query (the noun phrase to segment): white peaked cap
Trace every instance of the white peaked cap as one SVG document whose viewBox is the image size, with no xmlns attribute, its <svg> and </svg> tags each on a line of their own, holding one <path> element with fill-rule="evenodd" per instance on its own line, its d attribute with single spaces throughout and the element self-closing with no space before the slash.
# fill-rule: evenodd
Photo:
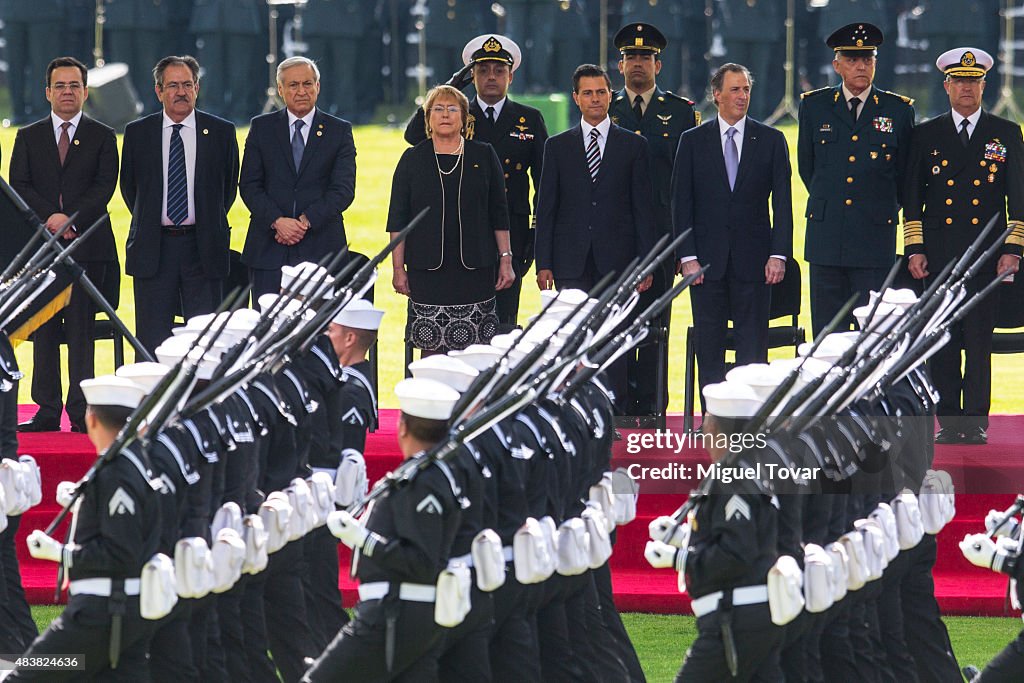
<svg viewBox="0 0 1024 683">
<path fill-rule="evenodd" d="M 347 327 L 366 330 L 378 330 L 385 312 L 374 307 L 372 303 L 364 299 L 353 299 L 332 319 L 333 323 Z"/>
<path fill-rule="evenodd" d="M 170 370 L 170 366 L 156 362 L 138 362 L 140 363 L 126 364 L 116 369 L 115 376 L 126 378 L 142 387 L 146 394 L 150 393 Z"/>
<path fill-rule="evenodd" d="M 449 386 L 435 380 L 418 378 L 406 378 L 397 383 L 394 390 L 402 412 L 408 415 L 428 419 L 445 421 L 450 419 L 453 410 L 460 397 L 459 393 Z"/>
<path fill-rule="evenodd" d="M 504 355 L 504 351 L 491 345 L 477 344 L 473 344 L 462 350 L 453 350 L 448 353 L 449 356 L 456 358 L 473 367 L 478 371 L 483 371 L 488 369 L 492 366 Z"/>
<path fill-rule="evenodd" d="M 431 379 L 443 383 L 461 393 L 466 391 L 479 374 L 477 370 L 470 365 L 459 359 L 445 355 L 431 355 L 410 363 L 409 368 L 415 378 Z"/>
<path fill-rule="evenodd" d="M 734 418 L 749 418 L 756 414 L 763 402 L 752 387 L 739 381 L 726 381 L 708 385 L 704 387 L 703 393 L 707 410 L 711 414 L 719 417 Z"/>
<path fill-rule="evenodd" d="M 80 383 L 86 402 L 90 405 L 100 406 L 104 405 L 125 407 L 134 410 L 141 403 L 146 393 L 142 386 L 126 378 L 112 375 L 106 375 L 94 378 L 82 380 Z"/>
</svg>

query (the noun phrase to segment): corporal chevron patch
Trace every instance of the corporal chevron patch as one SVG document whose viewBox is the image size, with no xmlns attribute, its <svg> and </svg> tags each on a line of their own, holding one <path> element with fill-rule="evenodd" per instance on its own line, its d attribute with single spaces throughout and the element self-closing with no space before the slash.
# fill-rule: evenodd
<svg viewBox="0 0 1024 683">
<path fill-rule="evenodd" d="M 749 505 L 743 498 L 738 495 L 734 494 L 727 502 L 725 506 L 725 519 L 728 521 L 741 518 L 749 521 L 751 518 L 751 513 Z"/>
<path fill-rule="evenodd" d="M 416 509 L 417 512 L 422 512 L 425 514 L 437 514 L 439 515 L 443 513 L 443 508 L 437 498 L 433 494 L 429 494 L 417 504 Z"/>
<path fill-rule="evenodd" d="M 135 515 L 135 504 L 133 498 L 122 487 L 118 487 L 109 500 L 108 505 L 108 515 L 111 517 L 122 514 Z"/>
</svg>

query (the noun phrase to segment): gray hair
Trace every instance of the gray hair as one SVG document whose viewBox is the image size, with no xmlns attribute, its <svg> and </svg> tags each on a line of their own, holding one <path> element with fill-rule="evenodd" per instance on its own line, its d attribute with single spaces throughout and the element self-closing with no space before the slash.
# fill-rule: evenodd
<svg viewBox="0 0 1024 683">
<path fill-rule="evenodd" d="M 315 62 L 307 57 L 299 56 L 295 56 L 286 59 L 278 65 L 276 73 L 276 80 L 278 84 L 282 84 L 282 75 L 285 70 L 296 66 L 305 65 L 311 68 L 316 82 L 320 82 L 320 72 Z"/>
<path fill-rule="evenodd" d="M 745 66 L 734 63 L 725 63 L 720 66 L 713 75 L 710 84 L 712 95 L 716 92 L 721 92 L 724 82 L 725 75 L 728 73 L 741 73 L 745 75 L 750 85 L 753 86 L 754 80 L 749 70 Z"/>
</svg>

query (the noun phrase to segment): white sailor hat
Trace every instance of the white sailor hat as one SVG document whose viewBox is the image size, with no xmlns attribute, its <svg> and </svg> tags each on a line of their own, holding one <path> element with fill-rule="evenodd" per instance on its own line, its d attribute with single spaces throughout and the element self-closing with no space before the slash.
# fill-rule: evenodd
<svg viewBox="0 0 1024 683">
<path fill-rule="evenodd" d="M 488 344 L 472 344 L 465 349 L 448 351 L 448 355 L 458 359 L 469 365 L 479 371 L 483 371 L 488 369 L 492 366 L 504 355 L 504 351 Z"/>
<path fill-rule="evenodd" d="M 124 365 L 116 369 L 115 376 L 126 378 L 142 387 L 146 394 L 150 393 L 170 370 L 170 366 L 157 362 L 140 362 Z"/>
<path fill-rule="evenodd" d="M 958 47 L 942 53 L 937 59 L 935 63 L 938 69 L 943 72 L 946 76 L 954 78 L 977 78 L 984 77 L 989 69 L 993 66 L 994 61 L 991 55 L 983 50 L 971 47 Z"/>
<path fill-rule="evenodd" d="M 766 400 L 785 379 L 788 373 L 788 368 L 781 366 L 763 363 L 753 363 L 734 367 L 726 375 L 726 382 L 738 382 L 750 386 L 761 400 Z"/>
<path fill-rule="evenodd" d="M 877 307 L 874 312 L 874 318 L 884 319 L 877 323 L 877 327 L 873 332 L 880 333 L 884 333 L 896 323 L 898 318 L 902 315 L 905 309 L 899 305 L 887 303 L 883 301 Z M 869 304 L 855 308 L 852 313 L 862 330 L 867 328 L 872 322 L 868 319 L 874 305 Z"/>
<path fill-rule="evenodd" d="M 364 299 L 353 299 L 333 318 L 332 323 L 347 327 L 366 330 L 378 330 L 385 312 L 374 307 L 372 303 Z"/>
<path fill-rule="evenodd" d="M 281 267 L 281 290 L 288 292 L 298 290 L 299 296 L 308 296 L 325 282 L 333 283 L 334 279 L 327 272 L 324 268 L 314 263 L 306 261 L 293 266 L 285 265 Z M 332 287 L 328 287 L 321 297 L 326 299 L 331 298 L 334 293 Z"/>
<path fill-rule="evenodd" d="M 515 345 L 517 340 L 522 334 L 522 330 L 516 328 L 507 333 L 495 335 L 491 340 L 491 345 L 503 351 L 508 349 Z"/>
<path fill-rule="evenodd" d="M 422 378 L 435 380 L 443 383 L 461 393 L 467 390 L 479 374 L 475 368 L 460 359 L 444 355 L 431 355 L 410 363 L 409 368 L 415 378 Z"/>
<path fill-rule="evenodd" d="M 814 358 L 829 361 L 834 363 L 854 344 L 854 340 L 851 336 L 840 333 L 833 333 L 826 336 L 814 353 Z M 811 342 L 806 342 L 799 345 L 798 350 L 799 355 L 804 356 L 808 355 L 813 345 Z M 857 333 L 853 333 L 855 337 Z"/>
<path fill-rule="evenodd" d="M 81 380 L 80 385 L 87 404 L 97 406 L 105 405 L 110 406 L 119 406 L 134 409 L 140 404 L 146 393 L 142 386 L 126 378 L 112 375 L 105 375 L 99 377 Z"/>
<path fill-rule="evenodd" d="M 463 63 L 467 65 L 484 61 L 499 61 L 508 65 L 513 73 L 519 66 L 523 55 L 518 45 L 508 37 L 497 34 L 483 34 L 472 39 L 464 47 L 462 54 Z"/>
<path fill-rule="evenodd" d="M 706 385 L 703 390 L 707 412 L 718 417 L 733 418 L 749 418 L 756 414 L 763 402 L 752 387 L 739 381 L 727 381 Z"/>
<path fill-rule="evenodd" d="M 907 288 L 896 289 L 888 288 L 882 294 L 882 302 L 900 307 L 905 311 L 918 301 L 918 297 L 914 290 Z M 877 299 L 880 294 L 876 291 L 870 291 L 870 303 L 873 304 Z"/>
<path fill-rule="evenodd" d="M 188 353 L 191 359 L 199 361 L 196 371 L 196 377 L 201 380 L 210 380 L 219 361 L 219 353 L 210 353 L 199 347 L 192 348 L 191 340 L 182 336 L 175 336 L 167 339 L 154 350 L 159 362 L 169 366 L 174 366 Z"/>
<path fill-rule="evenodd" d="M 402 412 L 408 415 L 427 419 L 447 421 L 451 416 L 454 408 L 461 395 L 454 389 L 447 385 L 435 380 L 419 378 L 406 378 L 397 383 L 394 390 Z"/>
<path fill-rule="evenodd" d="M 274 293 L 267 293 L 260 296 L 257 300 L 257 304 L 264 313 L 272 307 L 277 306 L 276 315 L 280 317 L 287 317 L 303 307 L 302 302 L 291 297 L 283 306 L 277 305 L 278 300 L 290 296 Z M 307 318 L 311 317 L 316 314 L 308 309 L 302 314 Z"/>
</svg>

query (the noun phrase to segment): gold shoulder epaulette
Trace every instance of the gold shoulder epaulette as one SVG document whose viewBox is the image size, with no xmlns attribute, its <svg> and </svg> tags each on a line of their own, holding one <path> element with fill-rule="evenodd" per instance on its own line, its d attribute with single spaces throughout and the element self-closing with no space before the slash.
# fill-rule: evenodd
<svg viewBox="0 0 1024 683">
<path fill-rule="evenodd" d="M 879 91 L 883 93 L 899 99 L 908 105 L 913 105 L 915 99 L 901 94 L 890 91 L 881 90 Z"/>
<path fill-rule="evenodd" d="M 828 86 L 816 89 L 804 92 L 800 95 L 801 99 L 821 93 L 832 89 L 832 86 Z"/>
</svg>

